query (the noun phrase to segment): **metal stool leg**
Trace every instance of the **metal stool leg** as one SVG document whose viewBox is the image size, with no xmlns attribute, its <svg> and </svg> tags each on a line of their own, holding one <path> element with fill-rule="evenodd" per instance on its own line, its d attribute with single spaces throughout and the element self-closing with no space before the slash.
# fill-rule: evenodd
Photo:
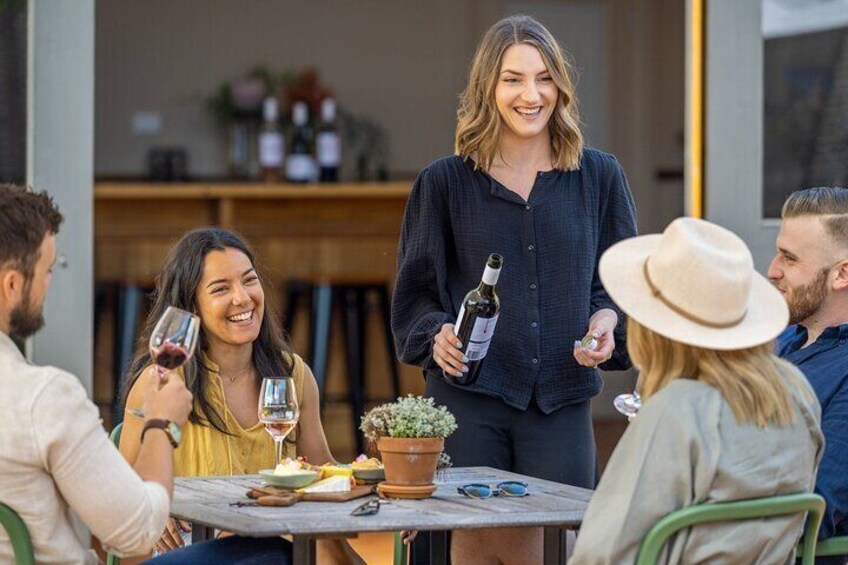
<svg viewBox="0 0 848 565">
<path fill-rule="evenodd" d="M 384 331 L 384 335 L 391 374 L 393 393 L 393 397 L 396 398 L 400 396 L 400 379 L 397 356 L 391 328 L 391 310 L 388 284 L 376 286 L 379 297 L 380 309 Z"/>
<path fill-rule="evenodd" d="M 330 325 L 332 309 L 333 287 L 328 282 L 313 286 L 312 338 L 311 343 L 311 363 L 318 387 L 322 406 L 324 402 L 330 335 Z"/>
<path fill-rule="evenodd" d="M 132 358 L 137 334 L 139 313 L 142 299 L 142 289 L 136 285 L 128 285 L 118 289 L 118 296 L 116 318 L 114 369 L 114 386 L 115 396 L 113 400 L 113 422 L 119 422 L 122 418 L 118 412 L 120 403 L 120 394 L 123 378 L 129 368 Z"/>
<path fill-rule="evenodd" d="M 360 418 L 364 412 L 364 394 L 363 385 L 365 337 L 364 292 L 363 288 L 349 287 L 344 290 L 345 300 L 345 329 L 346 339 L 348 384 L 352 415 L 352 424 L 357 453 L 364 453 L 364 442 L 359 429 Z"/>
</svg>

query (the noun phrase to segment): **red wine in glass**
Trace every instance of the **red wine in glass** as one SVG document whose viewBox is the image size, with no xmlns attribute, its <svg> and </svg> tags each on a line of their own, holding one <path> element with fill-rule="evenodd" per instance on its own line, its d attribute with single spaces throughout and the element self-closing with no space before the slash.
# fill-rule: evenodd
<svg viewBox="0 0 848 565">
<path fill-rule="evenodd" d="M 173 370 L 183 365 L 187 361 L 189 354 L 185 348 L 170 342 L 166 342 L 153 352 L 153 360 L 155 364 L 164 369 L 169 370 Z"/>
<path fill-rule="evenodd" d="M 193 354 L 196 346 L 200 324 L 199 317 L 191 313 L 175 307 L 168 307 L 156 324 L 150 336 L 149 345 L 150 356 L 161 377 L 167 372 L 183 366 Z M 144 411 L 137 408 L 127 408 L 128 413 L 144 419 Z M 187 382 L 187 387 L 191 384 Z"/>
</svg>

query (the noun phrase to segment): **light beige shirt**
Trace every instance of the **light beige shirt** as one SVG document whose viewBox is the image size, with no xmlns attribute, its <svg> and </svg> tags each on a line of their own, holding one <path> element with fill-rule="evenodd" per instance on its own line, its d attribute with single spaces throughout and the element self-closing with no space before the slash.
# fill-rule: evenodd
<svg viewBox="0 0 848 565">
<path fill-rule="evenodd" d="M 618 444 L 587 510 L 570 564 L 633 564 L 643 537 L 658 520 L 672 511 L 700 503 L 730 501 L 812 491 L 817 467 L 823 448 L 823 438 L 819 427 L 820 408 L 811 389 L 799 374 L 793 389 L 796 411 L 795 423 L 782 427 L 773 426 L 763 429 L 749 423 L 739 424 L 728 404 L 717 390 L 701 382 L 683 379 L 675 380 L 647 401 Z M 692 564 L 785 564 L 798 541 L 803 524 L 801 515 L 791 517 L 698 525 L 671 538 L 660 555 L 659 563 Z"/>
<path fill-rule="evenodd" d="M 96 555 L 75 535 L 70 514 L 74 511 L 106 547 L 122 555 L 143 553 L 149 550 L 164 530 L 169 508 L 169 498 L 164 486 L 154 482 L 144 482 L 126 462 L 108 438 L 97 411 L 76 377 L 55 367 L 39 367 L 29 364 L 6 334 L 0 333 L 0 500 L 15 510 L 27 525 L 33 543 L 36 561 L 40 563 L 97 563 Z M 7 533 L 0 527 L 0 564 L 14 563 L 12 549 Z"/>
</svg>

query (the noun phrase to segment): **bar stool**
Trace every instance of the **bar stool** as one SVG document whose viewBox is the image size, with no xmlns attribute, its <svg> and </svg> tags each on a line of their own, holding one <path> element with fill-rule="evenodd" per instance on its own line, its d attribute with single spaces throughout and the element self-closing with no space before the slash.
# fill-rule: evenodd
<svg viewBox="0 0 848 565">
<path fill-rule="evenodd" d="M 110 301 L 115 307 L 113 353 L 113 375 L 112 424 L 117 424 L 123 419 L 120 411 L 120 400 L 123 377 L 129 369 L 138 338 L 140 318 L 146 307 L 145 300 L 154 290 L 154 284 L 148 281 L 99 282 L 95 288 L 95 336 L 97 336 L 103 314 Z"/>
<path fill-rule="evenodd" d="M 389 359 L 393 397 L 400 396 L 400 379 L 390 322 L 390 286 L 385 280 L 319 277 L 312 280 L 304 279 L 290 279 L 286 289 L 287 299 L 283 324 L 287 334 L 291 333 L 298 308 L 302 300 L 311 298 L 311 310 L 309 352 L 308 357 L 319 388 L 322 407 L 325 399 L 326 373 L 330 342 L 330 330 L 334 303 L 341 303 L 342 309 L 345 345 L 348 398 L 352 411 L 352 422 L 357 452 L 364 453 L 364 444 L 359 428 L 359 421 L 365 409 L 364 381 L 366 341 L 367 295 L 372 292 L 377 295 L 386 349 Z"/>
</svg>

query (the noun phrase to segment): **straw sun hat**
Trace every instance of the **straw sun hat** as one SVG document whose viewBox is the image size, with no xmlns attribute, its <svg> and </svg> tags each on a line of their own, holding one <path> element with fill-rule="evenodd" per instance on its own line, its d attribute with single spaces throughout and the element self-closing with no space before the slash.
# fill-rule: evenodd
<svg viewBox="0 0 848 565">
<path fill-rule="evenodd" d="M 610 296 L 626 314 L 651 330 L 671 340 L 698 347 L 717 350 L 731 350 L 749 348 L 772 341 L 787 326 L 789 315 L 785 300 L 769 281 L 755 271 L 751 254 L 744 242 L 731 231 L 706 221 L 693 218 L 680 218 L 673 221 L 662 234 L 645 235 L 622 241 L 609 248 L 602 256 L 599 266 L 600 278 Z"/>
</svg>

